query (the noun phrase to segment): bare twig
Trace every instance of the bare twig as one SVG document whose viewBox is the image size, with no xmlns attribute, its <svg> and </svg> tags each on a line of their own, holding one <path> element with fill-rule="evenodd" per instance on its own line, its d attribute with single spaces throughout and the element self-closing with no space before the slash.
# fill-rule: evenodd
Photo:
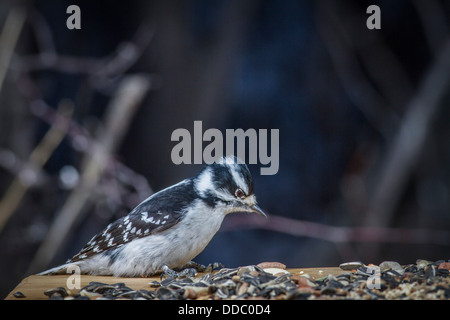
<svg viewBox="0 0 450 320">
<path fill-rule="evenodd" d="M 147 24 L 142 24 L 138 29 L 134 37 L 131 41 L 123 43 L 119 46 L 111 58 L 105 58 L 102 64 L 93 75 L 95 77 L 113 77 L 124 73 L 132 66 L 136 63 L 153 38 L 154 34 L 154 29 L 149 27 Z"/>
<path fill-rule="evenodd" d="M 92 153 L 87 153 L 83 162 L 80 182 L 73 191 L 62 208 L 57 214 L 55 219 L 46 237 L 37 252 L 29 268 L 29 272 L 34 272 L 48 265 L 58 250 L 63 244 L 65 239 L 84 210 L 85 206 L 100 178 L 108 160 L 110 154 L 113 153 L 120 144 L 128 126 L 139 105 L 150 85 L 149 81 L 146 77 L 136 75 L 125 77 L 122 81 L 119 89 L 108 107 L 106 115 L 104 129 L 99 132 L 97 139 L 98 143 Z"/>
<path fill-rule="evenodd" d="M 126 166 L 122 163 L 118 161 L 112 161 L 114 168 L 113 172 L 117 179 L 119 181 L 125 184 L 132 186 L 136 191 L 138 199 L 140 200 L 144 199 L 153 193 L 153 191 L 146 178 L 143 176 L 137 173 L 130 168 Z"/>
<path fill-rule="evenodd" d="M 391 120 L 394 121 L 397 117 L 391 110 L 384 108 L 387 104 L 386 98 L 375 90 L 370 81 L 366 76 L 358 62 L 358 55 L 352 44 L 348 41 L 348 37 L 340 20 L 336 13 L 330 6 L 334 4 L 333 0 L 332 1 L 319 2 L 320 6 L 318 12 L 317 23 L 319 32 L 324 42 L 337 75 L 348 97 L 352 102 L 363 114 L 367 120 L 381 135 L 387 139 L 390 135 L 392 125 Z M 388 123 L 386 117 L 390 120 Z"/>
<path fill-rule="evenodd" d="M 146 178 L 125 165 L 111 155 L 107 161 L 111 167 L 110 173 L 120 182 L 130 185 L 136 190 L 138 199 L 142 200 L 154 192 L 146 179 Z M 68 139 L 71 141 L 73 147 L 78 151 L 93 154 L 98 147 L 99 142 L 92 137 L 87 130 L 86 130 L 71 118 L 67 134 Z M 37 100 L 32 105 L 30 111 L 37 117 L 48 124 L 52 124 L 55 120 L 56 112 L 42 100 Z"/>
<path fill-rule="evenodd" d="M 442 45 L 445 39 L 449 34 L 449 28 L 446 17 L 445 12 L 439 1 L 433 0 L 426 1 L 414 0 L 413 4 L 416 8 L 417 13 L 423 27 L 423 29 L 429 48 L 433 55 L 437 55 L 440 51 Z"/>
<path fill-rule="evenodd" d="M 122 43 L 117 49 L 115 53 L 106 57 L 100 58 L 92 58 L 72 56 L 59 54 L 55 52 L 52 40 L 48 30 L 48 26 L 44 20 L 37 16 L 35 19 L 41 28 L 36 28 L 36 37 L 45 51 L 35 55 L 23 55 L 14 57 L 13 66 L 23 72 L 27 72 L 50 69 L 69 74 L 84 74 L 92 76 L 92 82 L 97 82 L 99 78 L 114 77 L 125 73 L 141 56 L 153 38 L 154 30 L 145 24 L 139 27 L 132 41 Z M 98 85 L 98 82 L 92 84 Z"/>
<path fill-rule="evenodd" d="M 16 46 L 17 41 L 20 35 L 25 19 L 25 13 L 19 8 L 12 8 L 7 17 L 0 35 L 0 93 L 11 59 L 12 55 Z"/>
<path fill-rule="evenodd" d="M 120 162 L 116 157 L 110 155 L 107 161 L 110 168 L 109 173 L 113 175 L 116 179 L 122 183 L 133 187 L 137 194 L 133 196 L 126 197 L 126 206 L 131 206 L 137 202 L 149 196 L 153 191 L 146 178 Z M 27 73 L 23 73 L 20 79 L 22 92 L 30 102 L 30 112 L 39 119 L 50 125 L 54 123 L 58 113 L 46 103 L 40 96 L 40 94 L 34 83 L 30 78 Z M 67 137 L 76 151 L 84 153 L 93 154 L 98 148 L 99 142 L 95 140 L 89 132 L 73 119 L 70 119 L 70 123 L 67 132 Z M 23 166 L 17 165 L 13 168 L 7 170 L 13 170 L 18 170 Z M 153 78 L 150 74 L 151 88 L 153 88 Z M 7 159 L 7 153 L 4 153 L 4 154 Z M 2 159 L 0 156 L 0 166 Z"/>
<path fill-rule="evenodd" d="M 42 54 L 38 55 L 23 55 L 15 57 L 13 67 L 23 71 L 30 72 L 50 69 L 59 71 L 68 74 L 91 74 L 102 65 L 101 59 L 93 58 L 83 58 L 64 55 Z"/>
<path fill-rule="evenodd" d="M 50 128 L 39 144 L 33 151 L 30 156 L 26 168 L 31 168 L 36 176 L 38 171 L 39 172 L 61 142 L 65 136 L 69 122 L 68 119 L 71 116 L 73 109 L 72 105 L 63 100 L 58 109 L 58 115 Z M 4 195 L 0 202 L 0 234 L 9 219 L 16 209 L 28 188 L 31 184 L 24 181 L 25 176 L 19 173 L 15 178 Z"/>
<path fill-rule="evenodd" d="M 353 242 L 356 243 L 370 242 L 382 243 L 424 244 L 429 244 L 446 246 L 450 246 L 450 232 L 441 230 L 423 229 L 392 228 L 376 227 L 355 227 L 333 226 L 310 221 L 300 220 L 273 215 L 269 215 L 267 219 L 263 219 L 250 215 L 234 215 L 226 219 L 221 231 L 225 231 L 246 228 L 258 228 L 287 234 L 299 237 L 307 237 L 331 242 L 340 244 Z"/>
<path fill-rule="evenodd" d="M 448 90 L 450 83 L 450 39 L 448 39 L 439 56 L 426 75 L 422 84 L 416 96 L 412 99 L 400 128 L 387 152 L 384 164 L 378 176 L 379 180 L 375 187 L 366 217 L 366 225 L 377 226 L 388 226 L 394 211 L 403 192 L 406 182 L 420 155 L 426 140 L 430 126 L 439 109 L 443 96 Z"/>
<path fill-rule="evenodd" d="M 40 55 L 52 56 L 56 55 L 56 51 L 55 44 L 53 40 L 51 29 L 45 18 L 39 11 L 34 9 L 35 8 L 30 8 L 28 12 L 29 18 L 29 22 L 35 35 L 37 46 L 38 46 Z"/>
<path fill-rule="evenodd" d="M 365 69 L 374 87 L 386 100 L 388 105 L 383 107 L 393 110 L 385 114 L 385 118 L 389 115 L 391 121 L 391 125 L 397 127 L 400 121 L 399 117 L 395 113 L 401 114 L 401 109 L 414 93 L 414 87 L 409 78 L 408 74 L 404 68 L 401 60 L 394 52 L 392 48 L 388 45 L 381 32 L 373 32 L 369 30 L 364 26 L 367 16 L 363 15 L 357 10 L 348 1 L 328 1 L 326 8 L 327 8 L 331 15 L 336 15 L 337 8 L 341 8 L 342 16 L 339 17 L 340 27 L 336 25 L 336 32 L 341 33 L 350 47 L 356 52 L 357 58 L 361 60 L 361 67 Z"/>
</svg>

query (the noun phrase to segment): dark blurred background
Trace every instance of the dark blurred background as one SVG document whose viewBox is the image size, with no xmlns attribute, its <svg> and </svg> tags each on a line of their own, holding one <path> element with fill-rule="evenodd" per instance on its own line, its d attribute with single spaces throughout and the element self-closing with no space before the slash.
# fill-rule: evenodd
<svg viewBox="0 0 450 320">
<path fill-rule="evenodd" d="M 24 277 L 60 263 L 74 255 L 96 233 L 127 212 L 152 193 L 199 172 L 201 165 L 174 165 L 170 157 L 172 148 L 171 133 L 179 127 L 193 132 L 193 120 L 201 120 L 206 128 L 280 129 L 280 170 L 273 176 L 260 176 L 260 164 L 250 165 L 260 206 L 271 216 L 268 220 L 244 214 L 228 215 L 217 235 L 195 261 L 206 264 L 218 261 L 229 267 L 277 260 L 291 267 L 334 266 L 352 259 L 377 264 L 386 259 L 411 264 L 419 258 L 432 260 L 449 259 L 450 231 L 450 137 L 449 80 L 450 74 L 449 25 L 450 1 L 343 1 L 273 1 L 45 1 L 1 1 L 0 11 L 0 296 L 6 296 Z M 81 8 L 81 30 L 68 30 L 66 8 L 73 3 Z M 381 30 L 366 28 L 367 6 L 374 4 L 381 8 Z"/>
</svg>

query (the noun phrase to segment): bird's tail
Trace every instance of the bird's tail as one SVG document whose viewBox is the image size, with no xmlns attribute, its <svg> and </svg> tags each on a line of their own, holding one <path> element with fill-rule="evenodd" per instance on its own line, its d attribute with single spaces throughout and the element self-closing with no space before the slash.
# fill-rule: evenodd
<svg viewBox="0 0 450 320">
<path fill-rule="evenodd" d="M 74 263 L 70 262 L 72 263 L 68 263 L 52 268 L 39 273 L 36 275 L 51 275 L 64 274 L 73 273 L 73 270 L 74 266 L 78 267 L 78 263 Z"/>
</svg>

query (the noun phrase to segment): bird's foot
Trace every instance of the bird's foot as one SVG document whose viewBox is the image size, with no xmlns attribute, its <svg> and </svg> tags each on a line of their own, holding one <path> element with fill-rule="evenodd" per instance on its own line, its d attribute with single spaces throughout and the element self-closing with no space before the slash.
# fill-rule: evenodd
<svg viewBox="0 0 450 320">
<path fill-rule="evenodd" d="M 183 268 L 193 268 L 199 272 L 205 272 L 209 273 L 219 268 L 224 268 L 225 266 L 221 263 L 217 262 L 211 263 L 206 266 L 201 264 L 199 264 L 193 261 L 190 261 L 183 266 Z"/>
<path fill-rule="evenodd" d="M 190 261 L 177 270 L 179 271 L 174 270 L 165 265 L 162 266 L 162 270 L 160 278 L 182 278 L 196 276 L 198 272 L 203 272 L 210 273 L 216 269 L 226 267 L 221 263 L 215 262 L 211 263 L 206 266 L 195 262 L 194 261 Z"/>
<path fill-rule="evenodd" d="M 166 265 L 162 265 L 162 271 L 160 277 L 160 279 L 167 278 L 180 278 L 196 276 L 197 272 L 195 268 L 185 268 L 179 272 L 176 271 L 170 268 Z"/>
</svg>

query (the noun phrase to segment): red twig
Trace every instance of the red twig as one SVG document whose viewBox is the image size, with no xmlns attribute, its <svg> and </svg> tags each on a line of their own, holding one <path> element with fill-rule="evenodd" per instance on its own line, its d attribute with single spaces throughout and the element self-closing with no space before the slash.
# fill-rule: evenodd
<svg viewBox="0 0 450 320">
<path fill-rule="evenodd" d="M 394 228 L 376 227 L 357 227 L 335 226 L 309 221 L 293 219 L 275 215 L 271 215 L 266 219 L 250 215 L 235 215 L 227 218 L 221 230 L 224 231 L 247 228 L 257 228 L 269 230 L 301 237 L 308 237 L 338 243 L 360 242 L 418 244 L 429 244 L 446 246 L 450 245 L 450 232 L 441 230 L 423 229 Z"/>
</svg>

